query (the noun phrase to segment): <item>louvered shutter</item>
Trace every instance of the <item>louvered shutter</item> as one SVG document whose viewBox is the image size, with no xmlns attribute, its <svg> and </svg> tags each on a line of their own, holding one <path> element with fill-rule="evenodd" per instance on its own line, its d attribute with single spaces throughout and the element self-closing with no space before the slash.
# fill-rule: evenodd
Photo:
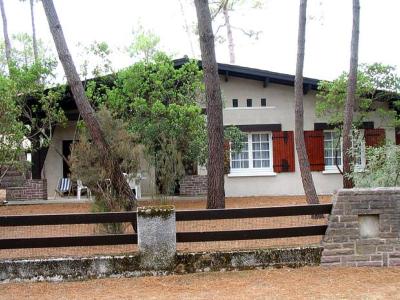
<svg viewBox="0 0 400 300">
<path fill-rule="evenodd" d="M 280 173 L 281 172 L 295 172 L 295 167 L 294 144 L 294 136 L 293 131 L 273 131 L 272 135 L 273 145 L 273 166 L 274 172 Z"/>
<path fill-rule="evenodd" d="M 304 131 L 304 135 L 307 153 L 310 165 L 311 171 L 322 171 L 325 169 L 324 156 L 324 134 L 322 130 L 315 130 L 313 131 Z"/>
<path fill-rule="evenodd" d="M 378 129 L 365 129 L 364 133 L 365 141 L 366 146 L 376 147 L 377 146 L 383 145 L 385 140 L 385 130 L 381 128 L 376 128 Z"/>
</svg>

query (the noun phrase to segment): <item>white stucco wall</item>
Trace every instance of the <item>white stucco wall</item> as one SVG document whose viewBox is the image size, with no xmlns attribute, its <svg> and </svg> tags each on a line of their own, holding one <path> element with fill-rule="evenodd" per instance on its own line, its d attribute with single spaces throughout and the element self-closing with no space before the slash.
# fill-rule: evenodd
<svg viewBox="0 0 400 300">
<path fill-rule="evenodd" d="M 225 77 L 221 77 L 221 85 L 225 108 L 223 114 L 224 125 L 269 124 L 281 124 L 284 131 L 294 131 L 294 88 L 289 86 L 273 84 L 271 83 L 264 89 L 263 82 L 235 77 L 230 77 L 225 82 Z M 227 196 L 289 195 L 304 195 L 296 153 L 295 173 L 279 173 L 274 176 L 225 177 L 225 191 Z M 62 175 L 62 159 L 51 147 L 56 147 L 60 152 L 62 148 L 62 140 L 72 140 L 74 135 L 75 123 L 71 121 L 66 128 L 57 128 L 45 162 L 43 173 L 48 182 L 48 195 L 52 198 L 58 180 Z M 318 194 L 330 194 L 342 186 L 342 178 L 340 174 L 323 174 L 323 172 L 313 172 L 313 177 Z M 321 119 L 318 119 L 315 114 L 316 91 L 310 91 L 304 98 L 304 130 L 313 130 L 315 122 L 325 122 Z M 153 195 L 155 191 L 155 181 L 154 170 L 142 158 L 141 163 L 141 170 L 146 173 L 146 179 L 142 181 L 142 195 Z M 392 141 L 396 140 L 394 128 L 387 127 L 379 117 L 373 117 L 368 121 L 374 121 L 376 127 L 386 128 L 386 138 Z M 249 109 L 245 107 L 247 98 L 253 99 L 253 108 Z M 239 99 L 239 108 L 232 108 L 232 99 Z M 260 98 L 266 98 L 267 107 L 260 107 Z M 199 167 L 199 175 L 205 175 L 208 171 L 203 167 Z"/>
<path fill-rule="evenodd" d="M 76 122 L 70 120 L 65 127 L 56 127 L 45 161 L 42 173 L 42 177 L 47 179 L 48 198 L 53 199 L 58 180 L 63 176 L 63 164 L 62 157 L 57 153 L 62 153 L 62 142 L 65 140 L 73 140 L 75 135 Z M 154 169 L 148 165 L 144 159 L 141 159 L 140 163 L 141 171 L 143 171 L 145 178 L 141 183 L 141 193 L 146 196 L 153 194 L 155 190 L 154 187 Z"/>
<path fill-rule="evenodd" d="M 229 77 L 227 82 L 221 76 L 221 85 L 225 105 L 223 116 L 225 125 L 266 124 L 282 124 L 282 130 L 287 131 L 294 131 L 294 88 L 289 86 L 270 84 L 264 89 L 262 82 L 258 81 L 239 78 Z M 289 173 L 279 173 L 274 176 L 263 176 L 237 177 L 225 176 L 225 190 L 226 196 L 249 196 L 272 195 L 300 195 L 304 194 L 298 162 L 297 155 L 295 152 L 295 172 Z M 322 172 L 312 172 L 314 181 L 318 194 L 331 194 L 342 186 L 342 176 L 339 174 L 325 174 Z M 314 130 L 314 123 L 325 121 L 316 117 L 315 113 L 316 91 L 310 91 L 304 98 L 304 130 Z M 375 127 L 382 127 L 386 129 L 386 138 L 390 140 L 394 141 L 395 137 L 395 129 L 387 127 L 378 117 L 373 117 L 368 121 L 375 121 Z M 246 98 L 252 99 L 253 103 L 253 108 L 246 108 Z M 239 108 L 232 108 L 232 99 L 239 99 Z M 264 108 L 260 106 L 260 98 L 266 98 L 267 106 Z"/>
</svg>

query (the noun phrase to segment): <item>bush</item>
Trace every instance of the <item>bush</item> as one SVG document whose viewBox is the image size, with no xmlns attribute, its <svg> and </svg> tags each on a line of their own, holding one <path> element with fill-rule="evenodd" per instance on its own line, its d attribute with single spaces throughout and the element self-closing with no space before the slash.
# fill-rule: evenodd
<svg viewBox="0 0 400 300">
<path fill-rule="evenodd" d="M 95 197 L 95 202 L 93 206 L 93 210 L 98 212 L 117 211 L 122 211 L 126 206 L 125 200 L 117 198 L 109 180 L 110 176 L 110 170 L 106 169 L 101 159 L 102 155 L 99 152 L 96 146 L 92 144 L 89 134 L 84 126 L 80 123 L 79 130 L 78 141 L 72 145 L 71 154 L 70 158 L 68 159 L 73 179 L 79 179 L 91 189 L 92 193 Z M 136 174 L 138 170 L 140 153 L 137 138 L 127 130 L 127 124 L 120 119 L 116 118 L 106 108 L 101 108 L 97 115 L 106 139 L 110 146 L 112 155 L 120 164 L 122 171 L 128 174 Z"/>
<path fill-rule="evenodd" d="M 400 186 L 400 146 L 396 145 L 389 144 L 379 147 L 366 147 L 365 155 L 366 161 L 365 169 L 361 172 L 354 171 L 350 176 L 354 183 L 355 187 L 389 187 Z"/>
</svg>

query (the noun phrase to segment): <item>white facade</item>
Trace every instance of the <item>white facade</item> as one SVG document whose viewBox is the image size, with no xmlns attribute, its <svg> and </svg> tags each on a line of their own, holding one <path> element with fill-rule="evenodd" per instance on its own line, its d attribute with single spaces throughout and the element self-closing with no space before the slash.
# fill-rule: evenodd
<svg viewBox="0 0 400 300">
<path fill-rule="evenodd" d="M 223 114 L 224 120 L 224 125 L 272 124 L 281 124 L 283 131 L 294 131 L 294 116 L 295 112 L 294 87 L 271 83 L 264 87 L 263 82 L 254 80 L 235 77 L 229 77 L 227 82 L 221 75 L 221 86 L 225 107 Z M 225 194 L 229 197 L 275 195 L 300 195 L 304 194 L 298 162 L 297 155 L 295 152 L 295 172 L 282 173 L 266 172 L 262 174 L 244 172 L 240 175 L 231 169 L 231 174 L 225 176 Z M 311 172 L 318 194 L 331 194 L 336 190 L 342 187 L 342 176 L 335 170 L 321 172 Z M 314 130 L 314 123 L 325 122 L 315 116 L 316 91 L 310 90 L 304 97 L 304 130 Z M 385 128 L 387 140 L 395 141 L 395 132 L 394 128 L 384 126 L 379 118 L 373 118 L 367 121 L 374 121 L 376 127 Z M 238 107 L 232 107 L 232 99 L 238 99 Z M 266 98 L 266 107 L 261 107 L 261 98 Z M 248 99 L 252 99 L 252 107 L 246 107 Z"/>
<path fill-rule="evenodd" d="M 294 131 L 294 88 L 288 85 L 269 83 L 265 88 L 262 81 L 229 76 L 220 76 L 221 87 L 224 104 L 223 119 L 224 125 L 281 124 L 281 131 Z M 255 169 L 244 173 L 231 168 L 231 174 L 225 175 L 225 192 L 227 197 L 278 195 L 304 195 L 297 156 L 295 152 L 295 172 L 279 173 L 273 172 L 272 162 L 258 162 L 266 167 L 261 171 Z M 76 122 L 69 122 L 65 128 L 57 127 L 46 158 L 42 173 L 42 177 L 47 179 L 49 198 L 53 195 L 59 178 L 63 176 L 63 165 L 62 158 L 58 153 L 62 153 L 62 141 L 74 139 Z M 328 170 L 323 172 L 312 172 L 314 181 L 318 194 L 331 194 L 336 190 L 342 187 L 342 176 L 335 170 Z M 326 121 L 315 116 L 316 91 L 310 90 L 304 97 L 304 130 L 314 130 L 314 124 Z M 142 167 L 146 174 L 146 178 L 142 183 L 142 195 L 151 195 L 155 190 L 154 171 L 143 161 Z M 379 118 L 373 118 L 367 121 L 374 121 L 375 127 L 386 128 L 386 139 L 395 141 L 395 128 L 385 127 Z M 273 159 L 272 147 L 270 143 L 269 154 L 267 150 L 261 154 Z M 199 167 L 198 174 L 203 175 L 207 173 L 204 167 Z M 252 99 L 252 107 L 247 107 L 247 99 Z M 237 99 L 237 107 L 233 107 L 233 99 Z M 261 99 L 265 99 L 265 106 L 261 106 Z M 266 135 L 272 132 L 265 132 Z"/>
</svg>

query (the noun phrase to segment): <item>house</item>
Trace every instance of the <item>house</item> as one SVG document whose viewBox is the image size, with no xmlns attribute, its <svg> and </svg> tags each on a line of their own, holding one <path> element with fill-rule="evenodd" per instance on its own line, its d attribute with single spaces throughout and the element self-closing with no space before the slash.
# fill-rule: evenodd
<svg viewBox="0 0 400 300">
<path fill-rule="evenodd" d="M 224 126 L 235 125 L 247 134 L 241 153 L 230 153 L 230 171 L 225 177 L 225 196 L 300 195 L 304 194 L 294 142 L 294 76 L 285 74 L 227 64 L 218 64 L 224 106 L 223 117 Z M 318 79 L 304 78 L 304 120 L 305 140 L 313 177 L 318 194 L 331 194 L 342 185 L 342 177 L 335 164 L 335 147 L 333 143 L 335 132 L 323 119 L 319 119 L 315 114 L 316 94 Z M 61 104 L 68 118 L 67 127 L 56 127 L 50 147 L 32 154 L 32 179 L 26 181 L 24 193 L 17 194 L 16 198 L 25 193 L 23 197 L 52 197 L 59 178 L 68 176 L 69 169 L 59 153 L 67 157 L 70 152 L 70 145 L 75 138 L 77 122 L 79 115 L 71 94 L 67 94 Z M 384 123 L 376 116 L 364 123 L 362 129 L 367 145 L 375 145 L 386 139 L 399 144 L 400 140 L 399 132 Z M 200 195 L 206 193 L 207 170 L 199 166 L 197 173 L 185 176 L 180 183 L 180 195 Z M 154 171 L 143 161 L 141 168 L 147 173 L 141 184 L 142 195 L 149 195 L 155 192 Z M 177 59 L 174 66 L 179 67 L 185 63 L 187 59 Z M 365 160 L 361 150 L 359 161 L 361 167 Z M 337 163 L 341 164 L 341 152 Z"/>
<path fill-rule="evenodd" d="M 294 144 L 294 106 L 294 76 L 262 70 L 226 64 L 218 64 L 222 94 L 224 103 L 223 118 L 224 126 L 235 125 L 247 134 L 243 150 L 240 154 L 230 153 L 230 172 L 225 177 L 225 192 L 228 197 L 274 195 L 304 195 L 297 156 Z M 318 194 L 331 194 L 336 190 L 342 187 L 342 177 L 335 164 L 335 148 L 333 142 L 335 131 L 326 121 L 317 117 L 315 113 L 316 98 L 318 79 L 304 78 L 304 120 L 305 140 L 313 178 Z M 366 145 L 371 146 L 376 145 L 385 139 L 395 142 L 400 143 L 400 134 L 377 116 L 364 123 L 361 130 L 365 136 Z M 197 175 L 186 176 L 181 183 L 181 194 L 192 195 L 206 192 L 206 171 L 203 167 Z M 359 162 L 361 166 L 365 161 L 363 150 Z M 182 64 L 185 60 L 177 60 L 176 65 Z M 341 152 L 337 163 L 341 164 Z"/>
</svg>

